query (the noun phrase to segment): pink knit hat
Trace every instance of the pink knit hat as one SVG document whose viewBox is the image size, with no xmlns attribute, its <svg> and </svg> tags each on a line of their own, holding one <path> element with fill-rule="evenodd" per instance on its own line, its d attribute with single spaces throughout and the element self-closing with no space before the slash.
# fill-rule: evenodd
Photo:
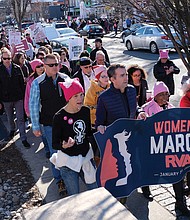
<svg viewBox="0 0 190 220">
<path fill-rule="evenodd" d="M 75 79 L 68 79 L 64 82 L 60 82 L 58 83 L 62 90 L 63 90 L 66 101 L 68 102 L 72 97 L 73 96 L 77 94 L 82 92 L 83 94 L 84 92 L 84 90 L 81 84 L 80 83 L 78 78 L 73 78 Z"/>
<path fill-rule="evenodd" d="M 154 97 L 160 93 L 163 92 L 168 92 L 169 94 L 169 89 L 168 88 L 165 84 L 164 82 L 157 82 L 154 84 L 153 95 Z"/>
<path fill-rule="evenodd" d="M 37 66 L 44 64 L 42 61 L 43 60 L 38 59 L 34 59 L 34 60 L 30 62 L 30 64 L 32 68 L 33 71 L 35 72 Z"/>
<path fill-rule="evenodd" d="M 96 65 L 98 66 L 93 66 L 93 68 L 95 75 L 96 79 L 98 79 L 99 80 L 101 73 L 107 70 L 105 66 L 103 65 Z"/>
<path fill-rule="evenodd" d="M 159 50 L 160 59 L 164 59 L 164 58 L 168 59 L 169 57 L 168 53 L 169 55 L 169 51 L 167 50 Z"/>
</svg>

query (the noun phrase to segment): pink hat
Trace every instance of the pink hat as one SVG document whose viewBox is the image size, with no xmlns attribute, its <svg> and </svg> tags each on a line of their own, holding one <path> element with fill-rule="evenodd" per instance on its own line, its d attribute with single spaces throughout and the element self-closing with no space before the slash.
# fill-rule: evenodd
<svg viewBox="0 0 190 220">
<path fill-rule="evenodd" d="M 78 78 L 73 78 L 75 79 L 68 79 L 64 82 L 60 82 L 58 83 L 62 90 L 63 90 L 66 101 L 68 102 L 72 97 L 73 96 L 77 94 L 82 92 L 83 94 L 84 92 L 84 90 L 81 84 L 80 83 Z"/>
<path fill-rule="evenodd" d="M 169 55 L 169 51 L 167 50 L 161 50 L 159 51 L 160 59 L 164 59 L 164 58 L 168 59 L 169 57 L 168 53 Z"/>
<path fill-rule="evenodd" d="M 157 82 L 154 84 L 153 95 L 154 97 L 160 93 L 163 92 L 168 92 L 169 94 L 169 89 L 168 88 L 165 84 L 164 82 Z"/>
<path fill-rule="evenodd" d="M 33 71 L 35 72 L 37 66 L 44 64 L 42 61 L 43 60 L 38 59 L 34 59 L 34 60 L 30 62 L 30 64 L 32 68 Z"/>
<path fill-rule="evenodd" d="M 93 66 L 93 68 L 95 75 L 96 79 L 98 79 L 99 80 L 101 73 L 107 70 L 105 66 L 103 65 L 96 65 L 98 66 Z"/>
</svg>

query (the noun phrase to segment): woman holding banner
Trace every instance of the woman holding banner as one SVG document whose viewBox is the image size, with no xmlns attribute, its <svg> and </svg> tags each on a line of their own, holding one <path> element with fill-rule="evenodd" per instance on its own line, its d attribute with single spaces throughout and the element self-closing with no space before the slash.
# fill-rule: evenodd
<svg viewBox="0 0 190 220">
<path fill-rule="evenodd" d="M 169 96 L 170 96 L 168 87 L 162 82 L 156 82 L 154 86 L 153 92 L 153 96 L 154 98 L 150 101 L 142 106 L 142 109 L 146 112 L 147 116 L 151 116 L 159 112 L 167 109 L 174 108 L 174 106 L 170 103 L 169 102 Z M 175 195 L 176 201 L 175 206 L 175 210 L 179 210 L 183 215 L 190 217 L 190 212 L 187 207 L 186 203 L 184 199 L 184 189 L 183 184 L 184 186 L 184 182 L 182 179 L 180 182 L 173 184 L 173 187 Z"/>
</svg>

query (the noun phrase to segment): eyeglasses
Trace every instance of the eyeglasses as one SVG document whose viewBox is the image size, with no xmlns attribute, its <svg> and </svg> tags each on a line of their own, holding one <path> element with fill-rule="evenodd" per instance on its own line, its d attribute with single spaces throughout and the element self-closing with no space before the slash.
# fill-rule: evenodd
<svg viewBox="0 0 190 220">
<path fill-rule="evenodd" d="M 102 78 L 107 78 L 109 77 L 105 75 L 103 76 L 99 76 Z"/>
<path fill-rule="evenodd" d="M 84 66 L 85 69 L 92 68 L 92 65 L 88 66 Z"/>
<path fill-rule="evenodd" d="M 35 67 L 38 68 L 44 67 L 44 65 L 42 64 Z"/>
<path fill-rule="evenodd" d="M 44 64 L 50 67 L 56 66 L 56 68 L 59 64 L 60 63 L 56 63 L 52 64 Z"/>
<path fill-rule="evenodd" d="M 9 56 L 8 58 L 2 57 L 3 60 L 11 60 L 11 58 Z"/>
<path fill-rule="evenodd" d="M 141 73 L 140 75 L 132 75 L 132 77 L 138 78 L 136 77 L 141 77 Z"/>
</svg>

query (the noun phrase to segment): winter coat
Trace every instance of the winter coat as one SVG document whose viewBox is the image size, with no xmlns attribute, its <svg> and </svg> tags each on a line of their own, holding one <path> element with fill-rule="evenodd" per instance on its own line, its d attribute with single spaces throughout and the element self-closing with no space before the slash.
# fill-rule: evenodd
<svg viewBox="0 0 190 220">
<path fill-rule="evenodd" d="M 2 62 L 0 65 L 0 101 L 5 102 L 15 102 L 23 99 L 24 97 L 24 77 L 21 68 L 17 65 L 13 63 L 12 64 L 11 74 L 9 74 L 5 66 L 4 66 Z"/>
<path fill-rule="evenodd" d="M 151 116 L 163 110 L 163 108 L 158 105 L 157 102 L 153 101 L 155 100 L 153 98 L 151 101 L 147 103 L 142 106 L 142 110 L 143 110 L 149 115 L 147 116 Z M 173 108 L 174 108 L 174 106 L 168 102 L 168 106 L 167 107 L 168 109 Z"/>
<path fill-rule="evenodd" d="M 179 106 L 180 104 L 180 107 L 190 107 L 190 91 L 189 91 L 181 98 Z"/>
<path fill-rule="evenodd" d="M 91 83 L 91 85 L 87 92 L 85 96 L 84 103 L 84 105 L 88 106 L 90 108 L 91 124 L 93 125 L 95 124 L 96 114 L 97 103 L 99 95 L 104 91 L 105 91 L 105 89 L 99 86 L 97 81 L 92 80 Z M 106 89 L 110 86 L 108 84 L 108 87 Z"/>
<path fill-rule="evenodd" d="M 154 66 L 153 71 L 154 77 L 158 80 L 156 81 L 161 81 L 165 83 L 169 89 L 170 93 L 170 95 L 173 95 L 175 90 L 174 85 L 174 81 L 173 74 L 179 74 L 180 70 L 172 61 L 168 60 L 167 61 L 166 63 L 161 63 L 161 60 L 159 60 Z M 171 73 L 167 75 L 166 73 L 166 69 L 168 69 L 172 66 L 174 67 L 174 71 Z"/>
</svg>

